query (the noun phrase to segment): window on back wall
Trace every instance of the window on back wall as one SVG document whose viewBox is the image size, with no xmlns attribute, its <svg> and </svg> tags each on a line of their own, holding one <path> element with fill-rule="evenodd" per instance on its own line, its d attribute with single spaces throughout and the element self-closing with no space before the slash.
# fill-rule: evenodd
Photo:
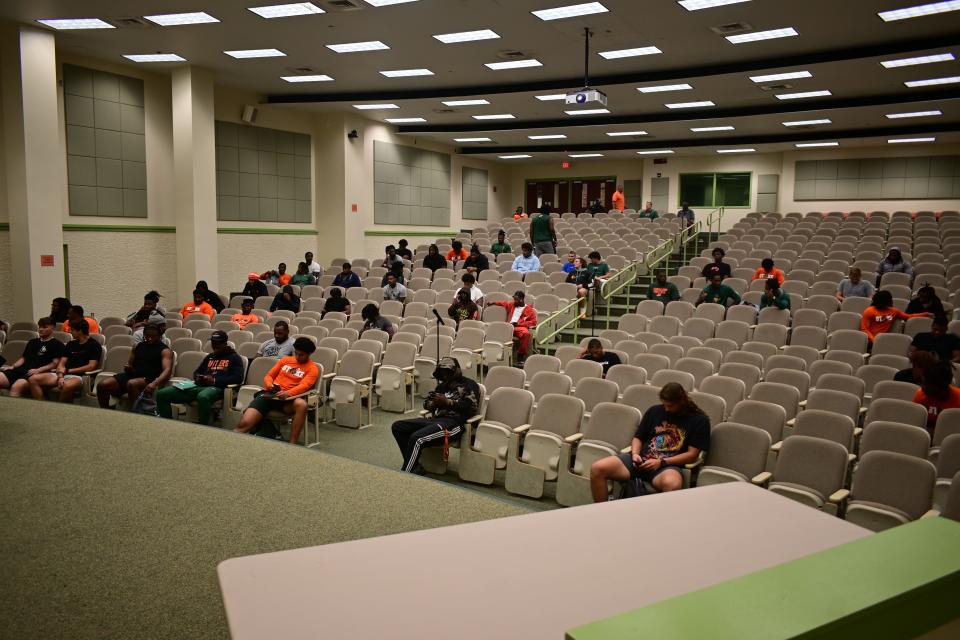
<svg viewBox="0 0 960 640">
<path fill-rule="evenodd" d="M 679 202 L 688 202 L 691 207 L 749 207 L 751 192 L 751 173 L 696 173 L 692 174 L 680 174 L 679 178 L 680 187 Z"/>
<path fill-rule="evenodd" d="M 144 94 L 143 80 L 71 65 L 63 65 L 64 107 L 67 145 L 69 214 L 73 216 L 93 216 L 147 218 Z"/>
<path fill-rule="evenodd" d="M 310 223 L 312 219 L 311 139 L 309 135 L 216 121 L 217 220 L 228 221 Z"/>
<path fill-rule="evenodd" d="M 488 174 L 487 170 L 467 167 L 463 167 L 462 174 L 462 195 L 463 219 L 469 219 L 486 220 L 488 216 Z"/>
</svg>

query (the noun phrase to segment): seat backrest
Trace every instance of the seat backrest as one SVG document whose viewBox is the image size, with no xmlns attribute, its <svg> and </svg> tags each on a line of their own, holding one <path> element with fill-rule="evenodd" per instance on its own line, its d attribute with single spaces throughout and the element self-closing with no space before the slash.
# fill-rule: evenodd
<svg viewBox="0 0 960 640">
<path fill-rule="evenodd" d="M 585 408 L 582 399 L 571 396 L 554 393 L 548 393 L 540 397 L 531 423 L 532 429 L 542 431 L 550 432 L 564 438 L 579 432 Z"/>
<path fill-rule="evenodd" d="M 319 346 L 311 355 L 311 360 L 320 366 L 324 375 L 337 372 L 338 362 L 340 355 L 337 350 L 329 347 Z"/>
<path fill-rule="evenodd" d="M 650 384 L 656 387 L 662 387 L 671 382 L 675 382 L 681 384 L 686 391 L 690 392 L 694 390 L 695 386 L 695 376 L 689 372 L 672 369 L 661 369 L 650 377 Z"/>
<path fill-rule="evenodd" d="M 490 369 L 484 380 L 485 387 L 492 398 L 492 392 L 500 387 L 523 389 L 527 376 L 525 369 L 518 369 L 513 367 L 499 366 Z"/>
<path fill-rule="evenodd" d="M 541 371 L 559 372 L 561 368 L 561 361 L 556 357 L 548 355 L 536 354 L 528 357 L 524 363 L 524 370 L 528 379 L 532 379 L 535 374 Z M 491 373 L 498 368 L 495 366 Z"/>
<path fill-rule="evenodd" d="M 937 474 L 937 478 L 951 478 L 958 472 L 960 472 L 960 434 L 954 434 L 945 438 L 941 444 L 941 448 L 936 460 Z"/>
<path fill-rule="evenodd" d="M 132 350 L 132 346 L 117 346 L 108 350 L 104 359 L 102 369 L 105 371 L 117 373 L 123 371 L 124 365 L 129 361 L 130 353 Z"/>
<path fill-rule="evenodd" d="M 829 440 L 844 446 L 848 452 L 852 452 L 854 445 L 854 434 L 855 424 L 851 417 L 827 411 L 816 409 L 806 409 L 798 414 L 794 427 L 794 435 L 801 435 Z"/>
<path fill-rule="evenodd" d="M 936 468 L 928 461 L 889 451 L 874 450 L 863 455 L 854 477 L 851 494 L 851 499 L 873 502 L 893 507 L 904 512 L 912 519 L 917 519 L 931 508 L 933 487 L 936 480 Z"/>
<path fill-rule="evenodd" d="M 919 387 L 918 385 L 907 382 L 903 382 L 890 380 L 885 380 L 876 383 L 873 389 L 873 398 L 889 398 L 907 401 L 912 401 Z M 942 419 L 942 414 L 937 420 Z"/>
<path fill-rule="evenodd" d="M 649 319 L 647 329 L 650 332 L 666 337 L 674 336 L 678 335 L 681 325 L 681 321 L 677 316 L 657 316 Z"/>
<path fill-rule="evenodd" d="M 787 419 L 785 409 L 779 405 L 762 401 L 748 399 L 737 404 L 733 409 L 730 415 L 730 421 L 762 428 L 769 433 L 773 442 L 778 442 L 782 439 L 784 426 Z"/>
<path fill-rule="evenodd" d="M 543 396 L 549 393 L 564 394 L 569 394 L 573 385 L 571 380 L 566 374 L 557 372 L 547 371 L 541 371 L 532 376 L 529 388 L 538 401 Z"/>
<path fill-rule="evenodd" d="M 627 388 L 634 384 L 645 384 L 647 373 L 642 367 L 629 364 L 619 364 L 611 367 L 607 374 L 606 379 L 616 384 L 621 393 Z"/>
<path fill-rule="evenodd" d="M 661 355 L 668 358 L 672 367 L 680 358 L 684 357 L 684 350 L 682 346 L 669 343 L 662 343 L 658 344 L 650 345 L 648 347 L 649 354 Z M 652 375 L 650 371 L 648 371 L 648 376 Z"/>
<path fill-rule="evenodd" d="M 701 381 L 710 376 L 714 375 L 716 371 L 713 362 L 694 357 L 685 357 L 677 360 L 673 367 L 679 371 L 684 371 L 693 375 L 695 387 L 699 387 Z"/>
<path fill-rule="evenodd" d="M 632 406 L 610 402 L 601 402 L 594 406 L 591 413 L 591 418 L 583 433 L 584 440 L 606 443 L 617 451 L 629 445 L 641 420 L 641 411 Z"/>
<path fill-rule="evenodd" d="M 752 342 L 768 343 L 777 347 L 781 347 L 786 344 L 787 336 L 789 331 L 788 327 L 780 324 L 765 323 L 756 325 L 752 339 Z"/>
<path fill-rule="evenodd" d="M 319 340 L 318 345 L 320 347 L 327 347 L 336 350 L 340 356 L 346 353 L 350 346 L 350 341 L 343 337 L 329 336 Z"/>
<path fill-rule="evenodd" d="M 794 435 L 783 441 L 774 472 L 774 481 L 798 484 L 815 490 L 825 499 L 843 487 L 848 461 L 847 448 L 838 443 L 823 439 L 799 435 Z"/>
<path fill-rule="evenodd" d="M 636 313 L 648 319 L 663 315 L 664 311 L 664 304 L 657 300 L 645 300 L 638 303 L 636 309 Z"/>
<path fill-rule="evenodd" d="M 827 360 L 820 360 L 810 364 L 808 373 L 810 374 L 812 387 L 819 387 L 819 378 L 826 374 L 838 374 L 852 376 L 854 371 L 851 365 L 843 362 Z"/>
<path fill-rule="evenodd" d="M 593 407 L 602 402 L 616 402 L 618 397 L 619 389 L 616 383 L 605 379 L 593 377 L 587 377 L 579 380 L 575 380 L 575 389 L 574 396 L 583 400 L 586 412 L 592 411 Z"/>
<path fill-rule="evenodd" d="M 366 351 L 351 349 L 342 355 L 338 376 L 355 379 L 359 379 L 371 377 L 376 359 L 373 353 Z"/>
<path fill-rule="evenodd" d="M 873 398 L 864 420 L 865 427 L 875 420 L 893 421 L 918 427 L 925 427 L 927 422 L 927 409 L 922 405 L 911 402 L 887 398 Z"/>
<path fill-rule="evenodd" d="M 751 478 L 764 471 L 771 442 L 770 434 L 761 428 L 732 422 L 722 422 L 713 426 L 710 433 L 710 447 L 707 453 L 706 464 L 736 471 L 747 477 Z"/>
<path fill-rule="evenodd" d="M 941 412 L 938 417 L 933 435 L 933 446 L 941 446 L 946 437 L 956 433 L 960 433 L 960 409 L 952 408 Z"/>
<path fill-rule="evenodd" d="M 670 368 L 671 362 L 667 356 L 661 354 L 647 353 L 641 353 L 632 357 L 630 364 L 643 368 L 646 372 L 648 381 L 658 370 Z"/>
<path fill-rule="evenodd" d="M 891 451 L 918 458 L 926 459 L 930 446 L 930 435 L 925 429 L 888 421 L 874 421 L 864 430 L 860 443 L 859 453 L 861 457 L 867 452 L 877 450 Z"/>
<path fill-rule="evenodd" d="M 529 421 L 534 402 L 534 393 L 520 388 L 502 386 L 493 390 L 490 394 L 490 400 L 486 403 L 486 407 L 484 419 L 501 423 L 513 428 L 525 424 Z M 508 367 L 497 367 L 494 369 L 505 369 Z"/>
<path fill-rule="evenodd" d="M 801 401 L 807 399 L 810 387 L 810 381 L 809 374 L 803 371 L 788 369 L 775 369 L 764 374 L 764 382 L 784 384 L 796 388 Z"/>
<path fill-rule="evenodd" d="M 569 361 L 564 367 L 564 372 L 571 380 L 575 388 L 581 379 L 588 378 L 602 378 L 603 372 L 603 367 L 600 363 L 590 360 L 575 359 Z"/>
<path fill-rule="evenodd" d="M 179 353 L 177 357 L 174 373 L 174 377 L 186 378 L 192 380 L 194 372 L 199 366 L 208 353 L 197 350 L 192 350 Z"/>
<path fill-rule="evenodd" d="M 708 417 L 711 424 L 717 424 L 723 421 L 727 414 L 726 401 L 722 397 L 701 391 L 691 391 L 690 397 Z"/>
<path fill-rule="evenodd" d="M 277 358 L 269 357 L 258 357 L 251 361 L 248 367 L 245 378 L 245 384 L 248 384 L 263 387 L 264 385 L 266 376 L 277 362 Z"/>
</svg>

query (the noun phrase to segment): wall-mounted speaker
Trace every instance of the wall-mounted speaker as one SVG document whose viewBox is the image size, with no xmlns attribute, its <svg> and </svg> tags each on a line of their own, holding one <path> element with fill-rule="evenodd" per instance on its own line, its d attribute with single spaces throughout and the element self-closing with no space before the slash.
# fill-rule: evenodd
<svg viewBox="0 0 960 640">
<path fill-rule="evenodd" d="M 246 105 L 243 110 L 242 117 L 243 121 L 251 124 L 256 122 L 258 114 L 258 109 L 255 107 L 250 105 Z"/>
</svg>

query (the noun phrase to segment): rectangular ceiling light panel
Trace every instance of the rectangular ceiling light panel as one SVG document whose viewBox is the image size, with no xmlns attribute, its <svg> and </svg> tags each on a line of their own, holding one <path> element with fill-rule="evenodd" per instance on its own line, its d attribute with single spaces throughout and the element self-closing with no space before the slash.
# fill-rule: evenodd
<svg viewBox="0 0 960 640">
<path fill-rule="evenodd" d="M 566 94 L 550 94 L 548 95 L 537 95 L 535 99 L 542 101 L 558 101 L 566 99 Z"/>
<path fill-rule="evenodd" d="M 541 140 L 562 139 L 566 139 L 568 136 L 561 134 L 551 134 L 549 135 L 530 135 L 527 137 L 531 140 Z"/>
<path fill-rule="evenodd" d="M 324 14 L 324 10 L 309 2 L 271 5 L 254 7 L 248 7 L 249 11 L 268 19 L 318 14 Z"/>
<path fill-rule="evenodd" d="M 835 147 L 839 146 L 839 142 L 832 142 L 805 143 L 800 143 L 794 144 L 798 148 L 807 148 L 830 147 Z"/>
<path fill-rule="evenodd" d="M 784 28 L 727 36 L 726 39 L 733 44 L 738 44 L 789 37 L 798 36 L 799 34 L 793 27 Z"/>
<path fill-rule="evenodd" d="M 442 101 L 442 104 L 453 107 L 458 106 L 468 106 L 487 105 L 491 103 L 485 99 L 469 99 L 467 100 L 462 100 Z"/>
<path fill-rule="evenodd" d="M 549 21 L 559 19 L 569 18 L 608 12 L 609 11 L 604 5 L 599 2 L 591 2 L 579 4 L 571 5 L 549 9 L 539 10 L 530 12 L 543 21 Z"/>
<path fill-rule="evenodd" d="M 533 156 L 526 154 L 518 154 L 514 155 L 503 155 L 497 156 L 501 159 L 519 159 L 530 158 Z"/>
<path fill-rule="evenodd" d="M 882 61 L 879 63 L 886 68 L 894 68 L 950 61 L 954 60 L 955 56 L 951 53 L 944 53 L 942 54 L 937 54 L 892 60 Z"/>
<path fill-rule="evenodd" d="M 362 110 L 376 110 L 395 109 L 399 108 L 398 105 L 389 103 L 383 103 L 379 104 L 367 104 L 353 105 L 355 109 Z"/>
<path fill-rule="evenodd" d="M 362 42 L 346 43 L 326 45 L 326 47 L 338 53 L 347 53 L 372 51 L 389 49 L 390 47 L 380 41 L 366 41 Z"/>
<path fill-rule="evenodd" d="M 542 63 L 535 59 L 528 59 L 524 60 L 508 61 L 492 63 L 485 63 L 485 66 L 492 70 L 504 70 L 521 68 L 536 67 L 542 66 Z"/>
<path fill-rule="evenodd" d="M 125 54 L 123 57 L 135 62 L 147 63 L 152 62 L 184 62 L 187 60 L 176 54 Z"/>
<path fill-rule="evenodd" d="M 809 98 L 816 97 L 829 96 L 833 94 L 828 90 L 818 90 L 816 91 L 800 92 L 784 94 L 776 94 L 775 97 L 779 100 L 787 100 Z"/>
<path fill-rule="evenodd" d="M 634 48 L 599 52 L 600 56 L 606 59 L 616 59 L 641 56 L 661 54 L 663 52 L 660 49 L 654 46 L 648 46 L 646 47 Z"/>
<path fill-rule="evenodd" d="M 896 119 L 920 117 L 937 116 L 942 115 L 942 111 L 938 110 L 932 110 L 928 111 L 909 112 L 889 114 L 885 115 L 889 119 Z"/>
<path fill-rule="evenodd" d="M 786 80 L 808 78 L 812 77 L 812 74 L 808 71 L 797 71 L 795 72 L 790 72 L 766 75 L 752 76 L 749 78 L 755 83 L 759 83 L 781 81 Z"/>
<path fill-rule="evenodd" d="M 650 93 L 669 92 L 676 91 L 691 90 L 694 88 L 690 85 L 685 83 L 680 84 L 663 85 L 646 87 L 638 87 L 638 91 L 645 94 Z"/>
<path fill-rule="evenodd" d="M 483 115 L 477 115 L 471 116 L 475 119 L 480 120 L 498 120 L 515 119 L 515 116 L 512 114 L 485 114 Z"/>
<path fill-rule="evenodd" d="M 433 37 L 441 42 L 448 44 L 493 39 L 499 39 L 500 37 L 497 33 L 489 29 L 480 30 L 433 35 Z"/>
<path fill-rule="evenodd" d="M 288 76 L 282 76 L 281 79 L 287 82 L 294 83 L 326 82 L 333 81 L 333 78 L 324 74 L 312 75 Z"/>
<path fill-rule="evenodd" d="M 937 139 L 934 137 L 921 137 L 919 138 L 912 138 L 892 139 L 888 139 L 888 143 L 892 144 L 903 143 L 920 143 L 933 142 Z"/>
<path fill-rule="evenodd" d="M 612 137 L 638 136 L 644 136 L 649 134 L 645 131 L 641 131 L 637 131 L 615 132 L 607 132 L 606 135 Z"/>
<path fill-rule="evenodd" d="M 696 108 L 701 107 L 715 106 L 715 102 L 709 101 L 699 101 L 679 103 L 669 103 L 665 104 L 666 108 L 675 109 Z"/>
<path fill-rule="evenodd" d="M 679 4 L 689 11 L 693 11 L 734 4 L 745 2 L 750 0 L 679 0 L 678 4 Z"/>
<path fill-rule="evenodd" d="M 568 154 L 570 158 L 584 158 L 603 157 L 603 154 L 599 153 L 585 153 L 583 154 Z"/>
<path fill-rule="evenodd" d="M 725 126 L 699 127 L 689 129 L 693 132 L 709 132 L 728 131 L 735 130 L 735 127 L 727 125 Z"/>
<path fill-rule="evenodd" d="M 426 122 L 426 119 L 421 117 L 409 117 L 405 118 L 385 118 L 386 122 L 394 124 L 421 123 Z"/>
<path fill-rule="evenodd" d="M 98 18 L 73 18 L 71 19 L 40 19 L 36 21 L 56 30 L 104 29 L 112 29 L 116 27 Z"/>
<path fill-rule="evenodd" d="M 792 126 L 808 126 L 824 124 L 832 124 L 832 121 L 829 119 L 811 119 L 813 120 L 793 121 L 783 122 L 782 124 L 789 127 Z"/>
<path fill-rule="evenodd" d="M 423 76 L 431 76 L 435 74 L 428 69 L 420 68 L 422 69 L 408 69 L 396 70 L 380 71 L 379 73 L 384 76 L 389 78 Z"/>
<path fill-rule="evenodd" d="M 286 55 L 285 53 L 277 49 L 254 49 L 252 50 L 244 50 L 224 51 L 225 54 L 238 59 L 259 58 L 278 57 L 282 57 Z"/>
<path fill-rule="evenodd" d="M 400 4 L 418 1 L 416 0 L 364 0 L 369 4 L 375 7 L 379 7 Z"/>
<path fill-rule="evenodd" d="M 637 154 L 642 155 L 653 155 L 668 154 L 672 154 L 675 152 L 672 150 L 650 150 L 648 151 L 638 151 Z"/>
<path fill-rule="evenodd" d="M 144 16 L 144 18 L 161 26 L 173 26 L 210 23 L 217 23 L 219 20 L 204 12 L 192 12 L 190 13 L 181 13 L 152 15 Z"/>
<path fill-rule="evenodd" d="M 718 149 L 717 152 L 719 154 L 729 154 L 748 153 L 752 153 L 756 151 L 755 149 L 751 148 L 739 148 L 735 149 Z"/>
<path fill-rule="evenodd" d="M 611 112 L 607 109 L 603 108 L 598 108 L 594 109 L 569 110 L 565 110 L 565 114 L 572 116 L 591 115 L 608 114 Z"/>
<path fill-rule="evenodd" d="M 881 19 L 887 22 L 920 17 L 960 10 L 960 1 L 956 0 L 951 1 L 937 2 L 883 12 L 877 14 Z"/>
<path fill-rule="evenodd" d="M 455 138 L 454 141 L 457 142 L 492 142 L 491 138 L 485 137 L 472 137 L 470 138 Z"/>
<path fill-rule="evenodd" d="M 946 77 L 922 80 L 914 81 L 908 81 L 904 83 L 907 87 L 913 88 L 928 86 L 933 86 L 945 84 L 950 84 L 960 82 L 960 76 L 955 76 L 951 77 Z"/>
</svg>

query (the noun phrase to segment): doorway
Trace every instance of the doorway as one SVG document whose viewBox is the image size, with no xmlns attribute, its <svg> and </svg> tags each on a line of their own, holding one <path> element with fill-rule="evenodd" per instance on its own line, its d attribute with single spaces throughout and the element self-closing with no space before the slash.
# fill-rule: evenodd
<svg viewBox="0 0 960 640">
<path fill-rule="evenodd" d="M 543 204 L 549 204 L 555 211 L 581 213 L 589 210 L 591 203 L 598 200 L 601 204 L 602 210 L 607 212 L 612 206 L 612 195 L 616 188 L 616 177 L 590 177 L 586 178 L 527 180 L 525 192 L 525 211 L 529 212 L 538 211 Z"/>
</svg>

